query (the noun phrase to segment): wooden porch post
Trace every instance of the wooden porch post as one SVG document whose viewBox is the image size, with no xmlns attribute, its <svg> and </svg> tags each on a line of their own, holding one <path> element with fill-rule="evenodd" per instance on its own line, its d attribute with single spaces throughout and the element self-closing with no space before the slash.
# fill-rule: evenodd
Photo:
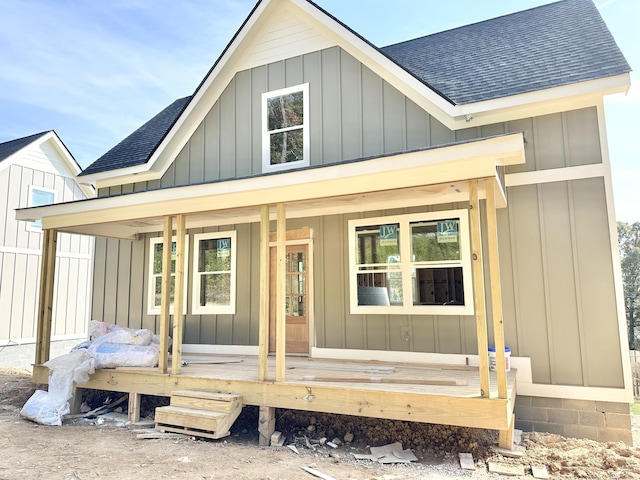
<svg viewBox="0 0 640 480">
<path fill-rule="evenodd" d="M 478 183 L 477 179 L 469 182 L 469 200 L 473 279 L 476 323 L 477 333 L 479 367 L 480 383 L 480 393 L 482 397 L 490 397 L 490 391 L 487 330 L 486 311 L 483 267 L 481 233 L 481 227 L 479 206 Z"/>
<path fill-rule="evenodd" d="M 35 365 L 40 365 L 49 360 L 51 337 L 55 271 L 57 243 L 57 230 L 53 229 L 43 229 L 41 268 L 39 293 L 36 344 L 35 361 Z"/>
<path fill-rule="evenodd" d="M 504 351 L 505 349 L 502 306 L 498 243 L 497 230 L 497 214 L 495 198 L 495 180 L 488 177 L 485 181 L 487 216 L 487 234 L 491 287 L 492 309 L 494 340 L 496 352 L 496 362 L 498 393 L 499 398 L 507 399 L 506 367 Z"/>
<path fill-rule="evenodd" d="M 183 312 L 184 299 L 185 249 L 186 220 L 184 215 L 177 215 L 176 220 L 176 244 L 174 302 L 173 327 L 172 360 L 171 374 L 179 374 L 181 371 L 181 364 L 183 330 L 184 317 Z"/>
<path fill-rule="evenodd" d="M 285 377 L 285 360 L 286 336 L 285 281 L 286 239 L 286 212 L 284 203 L 277 203 L 277 221 L 276 234 L 277 238 L 276 251 L 277 260 L 276 297 L 276 381 L 284 381 Z"/>
<path fill-rule="evenodd" d="M 168 338 L 170 319 L 170 297 L 171 275 L 172 234 L 172 216 L 164 216 L 163 239 L 162 274 L 161 287 L 161 304 L 160 327 L 159 337 L 160 335 L 159 369 L 161 373 L 167 373 L 168 365 Z M 152 284 L 149 288 L 155 288 Z"/>
<path fill-rule="evenodd" d="M 270 250 L 269 243 L 270 239 L 269 218 L 269 206 L 264 204 L 261 208 L 260 237 L 260 279 L 259 336 L 259 381 L 267 381 L 268 373 L 269 322 L 269 300 L 270 292 L 269 288 L 270 276 Z"/>
</svg>

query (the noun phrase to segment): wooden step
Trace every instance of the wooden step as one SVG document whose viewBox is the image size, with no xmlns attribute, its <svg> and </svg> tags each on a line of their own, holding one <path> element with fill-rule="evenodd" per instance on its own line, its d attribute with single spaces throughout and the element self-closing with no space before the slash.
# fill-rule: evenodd
<svg viewBox="0 0 640 480">
<path fill-rule="evenodd" d="M 230 394 L 215 392 L 184 390 L 186 391 L 176 391 L 172 392 L 170 406 L 222 412 L 232 412 L 241 407 L 241 395 Z"/>
<path fill-rule="evenodd" d="M 197 435 L 197 432 L 206 432 L 209 438 L 221 438 L 229 434 L 229 430 L 241 412 L 241 407 L 233 412 L 217 412 L 179 407 L 169 406 L 156 408 L 155 417 L 156 429 L 175 432 L 178 431 L 189 430 L 190 434 Z"/>
</svg>

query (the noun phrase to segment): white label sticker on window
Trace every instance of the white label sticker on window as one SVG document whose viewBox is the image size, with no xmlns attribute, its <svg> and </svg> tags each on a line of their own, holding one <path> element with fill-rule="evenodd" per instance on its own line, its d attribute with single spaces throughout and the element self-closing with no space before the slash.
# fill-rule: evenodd
<svg viewBox="0 0 640 480">
<path fill-rule="evenodd" d="M 437 221 L 437 243 L 456 243 L 458 240 L 458 230 L 457 228 L 458 222 L 453 220 L 449 220 L 445 221 Z"/>
<path fill-rule="evenodd" d="M 392 224 L 390 225 L 381 225 L 379 231 L 380 229 L 380 246 L 392 246 L 397 245 L 397 225 Z"/>
</svg>

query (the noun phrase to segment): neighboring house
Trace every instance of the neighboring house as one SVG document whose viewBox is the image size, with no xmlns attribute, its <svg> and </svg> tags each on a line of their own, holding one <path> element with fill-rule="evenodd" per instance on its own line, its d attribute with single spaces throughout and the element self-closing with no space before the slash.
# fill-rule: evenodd
<svg viewBox="0 0 640 480">
<path fill-rule="evenodd" d="M 53 130 L 9 141 L 0 144 L 0 241 L 0 358 L 0 366 L 30 369 L 34 358 L 37 321 L 38 293 L 43 234 L 41 222 L 17 222 L 14 209 L 87 199 L 94 196 L 94 189 L 78 183 L 76 179 L 81 170 L 71 154 Z M 63 234 L 58 238 L 56 290 L 54 305 L 56 319 L 52 327 L 52 347 L 57 354 L 65 353 L 86 337 L 91 302 L 90 298 L 94 239 L 88 236 Z"/>
<path fill-rule="evenodd" d="M 259 382 L 192 383 L 243 393 L 246 404 L 480 426 L 486 417 L 507 437 L 515 402 L 516 426 L 525 430 L 547 430 L 571 436 L 631 441 L 628 404 L 632 399 L 603 96 L 628 90 L 630 69 L 591 0 L 567 0 L 378 49 L 313 3 L 305 0 L 261 0 L 193 95 L 176 101 L 91 165 L 79 177 L 98 188 L 97 200 L 19 211 L 17 217 L 29 221 L 41 218 L 46 230 L 97 235 L 92 319 L 168 333 L 170 301 L 176 300 L 174 359 L 188 353 L 259 354 Z M 441 395 L 367 397 L 369 390 L 353 385 L 285 384 L 284 353 L 327 359 L 476 365 L 482 387 L 470 395 L 475 407 Z M 172 359 L 172 375 L 140 381 L 123 372 L 96 373 L 88 387 L 168 395 L 179 381 L 183 389 L 191 379 Z M 509 347 L 517 374 L 517 390 L 498 355 L 496 409 L 489 411 L 487 346 Z M 276 379 L 267 381 L 267 351 L 276 353 Z M 167 372 L 167 359 L 161 357 L 160 372 Z"/>
</svg>

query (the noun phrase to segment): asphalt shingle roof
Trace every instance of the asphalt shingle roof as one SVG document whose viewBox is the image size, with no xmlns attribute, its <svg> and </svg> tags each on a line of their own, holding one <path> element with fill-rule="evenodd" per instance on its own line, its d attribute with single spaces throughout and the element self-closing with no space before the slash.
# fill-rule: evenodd
<svg viewBox="0 0 640 480">
<path fill-rule="evenodd" d="M 86 168 L 80 175 L 85 175 L 134 166 L 146 163 L 173 125 L 191 99 L 190 96 L 175 101 L 98 159 Z"/>
<path fill-rule="evenodd" d="M 0 161 L 2 161 L 20 150 L 39 138 L 48 133 L 48 132 L 42 132 L 25 137 L 8 141 L 0 144 Z"/>
<path fill-rule="evenodd" d="M 563 0 L 550 4 L 381 48 L 381 52 L 453 104 L 466 104 L 484 101 L 627 73 L 631 70 L 615 42 L 592 0 Z M 143 164 L 147 162 L 183 111 L 192 97 L 185 97 L 174 102 L 84 170 L 81 176 Z"/>
<path fill-rule="evenodd" d="M 627 73 L 630 69 L 592 0 L 565 0 L 381 48 L 383 53 L 455 104 L 473 103 Z"/>
</svg>

